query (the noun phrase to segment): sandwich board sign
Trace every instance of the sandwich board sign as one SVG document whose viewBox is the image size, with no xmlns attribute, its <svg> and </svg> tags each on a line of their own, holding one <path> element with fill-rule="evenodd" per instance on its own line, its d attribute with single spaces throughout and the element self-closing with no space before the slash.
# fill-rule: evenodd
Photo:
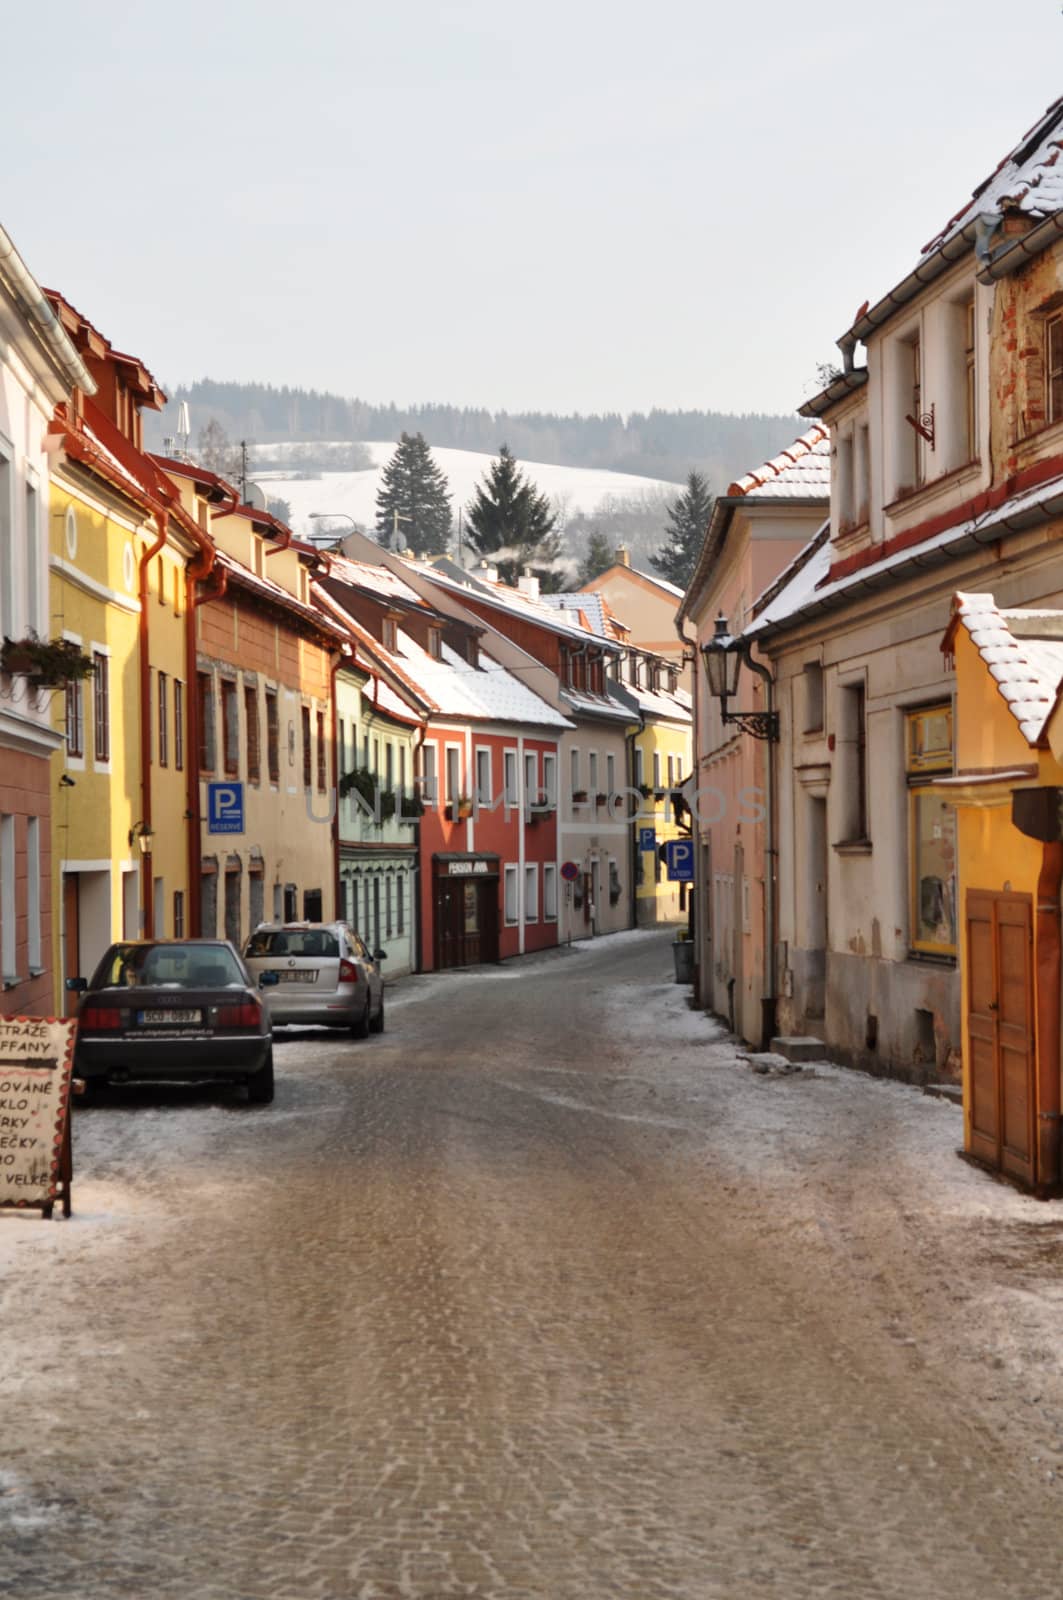
<svg viewBox="0 0 1063 1600">
<path fill-rule="evenodd" d="M 45 1217 L 51 1217 L 54 1202 L 61 1197 L 64 1215 L 70 1216 L 71 1155 L 69 1127 L 69 1104 L 76 1020 L 9 1016 L 0 1016 L 0 1208 L 40 1208 Z"/>
</svg>

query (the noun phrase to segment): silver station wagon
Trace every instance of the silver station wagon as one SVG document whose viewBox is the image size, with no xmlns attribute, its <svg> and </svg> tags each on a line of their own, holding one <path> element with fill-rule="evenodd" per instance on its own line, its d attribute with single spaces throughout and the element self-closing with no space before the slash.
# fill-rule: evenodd
<svg viewBox="0 0 1063 1600">
<path fill-rule="evenodd" d="M 379 950 L 372 955 L 362 939 L 343 921 L 327 923 L 296 922 L 279 924 L 260 924 L 247 942 L 243 958 L 253 978 L 260 981 L 265 974 L 272 974 L 264 998 L 273 1024 L 319 1025 L 350 1029 L 357 1038 L 384 1029 L 384 994 L 380 963 L 387 955 Z"/>
</svg>

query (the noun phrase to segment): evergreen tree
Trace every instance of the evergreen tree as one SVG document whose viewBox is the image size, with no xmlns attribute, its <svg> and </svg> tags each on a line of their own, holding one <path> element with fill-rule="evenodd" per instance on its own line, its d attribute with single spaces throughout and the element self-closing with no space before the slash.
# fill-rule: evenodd
<svg viewBox="0 0 1063 1600">
<path fill-rule="evenodd" d="M 577 585 L 582 587 L 592 582 L 615 564 L 615 552 L 607 536 L 598 529 L 593 529 L 590 534 L 585 557 L 578 570 Z"/>
<path fill-rule="evenodd" d="M 465 525 L 469 544 L 482 556 L 492 558 L 504 583 L 515 583 L 526 567 L 537 573 L 547 588 L 555 586 L 556 574 L 551 570 L 561 553 L 560 539 L 555 529 L 556 517 L 547 498 L 524 476 L 508 446 L 504 443 L 466 510 Z"/>
<path fill-rule="evenodd" d="M 411 549 L 418 555 L 446 554 L 450 543 L 452 517 L 450 496 L 445 476 L 434 460 L 423 434 L 403 432 L 395 452 L 385 468 L 376 498 L 377 511 L 376 529 L 379 542 L 387 548 Z"/>
<path fill-rule="evenodd" d="M 689 473 L 686 488 L 667 509 L 667 542 L 650 559 L 652 565 L 661 576 L 685 590 L 690 580 L 713 509 L 714 501 L 707 479 L 695 470 Z"/>
</svg>

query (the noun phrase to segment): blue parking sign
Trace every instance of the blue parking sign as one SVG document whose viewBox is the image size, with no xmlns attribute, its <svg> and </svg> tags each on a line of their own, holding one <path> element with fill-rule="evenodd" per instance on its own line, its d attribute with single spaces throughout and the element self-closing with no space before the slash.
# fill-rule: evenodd
<svg viewBox="0 0 1063 1600">
<path fill-rule="evenodd" d="M 207 785 L 207 805 L 208 833 L 239 834 L 244 833 L 244 799 L 242 782 L 212 782 Z"/>
<path fill-rule="evenodd" d="M 688 839 L 674 839 L 667 842 L 666 847 L 667 876 L 670 881 L 692 882 L 694 878 L 694 843 Z"/>
<path fill-rule="evenodd" d="M 639 851 L 653 851 L 656 847 L 656 833 L 654 827 L 641 827 L 639 830 Z"/>
</svg>

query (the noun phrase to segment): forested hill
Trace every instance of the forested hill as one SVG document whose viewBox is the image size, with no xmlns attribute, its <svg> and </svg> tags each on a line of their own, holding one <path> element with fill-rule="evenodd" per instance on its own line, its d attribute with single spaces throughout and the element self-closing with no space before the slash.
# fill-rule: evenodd
<svg viewBox="0 0 1063 1600">
<path fill-rule="evenodd" d="M 172 399 L 163 414 L 144 413 L 149 448 L 160 448 L 164 438 L 176 432 L 177 403 L 188 401 L 193 439 L 214 418 L 232 439 L 246 438 L 262 445 L 283 440 L 396 440 L 403 430 L 423 433 L 430 445 L 496 453 L 503 442 L 521 459 L 566 465 L 603 468 L 681 482 L 693 466 L 707 473 L 718 493 L 737 476 L 776 454 L 803 430 L 795 416 L 652 410 L 647 413 L 590 415 L 493 412 L 441 404 L 406 407 L 376 405 L 319 391 L 203 379 L 168 391 Z"/>
</svg>

